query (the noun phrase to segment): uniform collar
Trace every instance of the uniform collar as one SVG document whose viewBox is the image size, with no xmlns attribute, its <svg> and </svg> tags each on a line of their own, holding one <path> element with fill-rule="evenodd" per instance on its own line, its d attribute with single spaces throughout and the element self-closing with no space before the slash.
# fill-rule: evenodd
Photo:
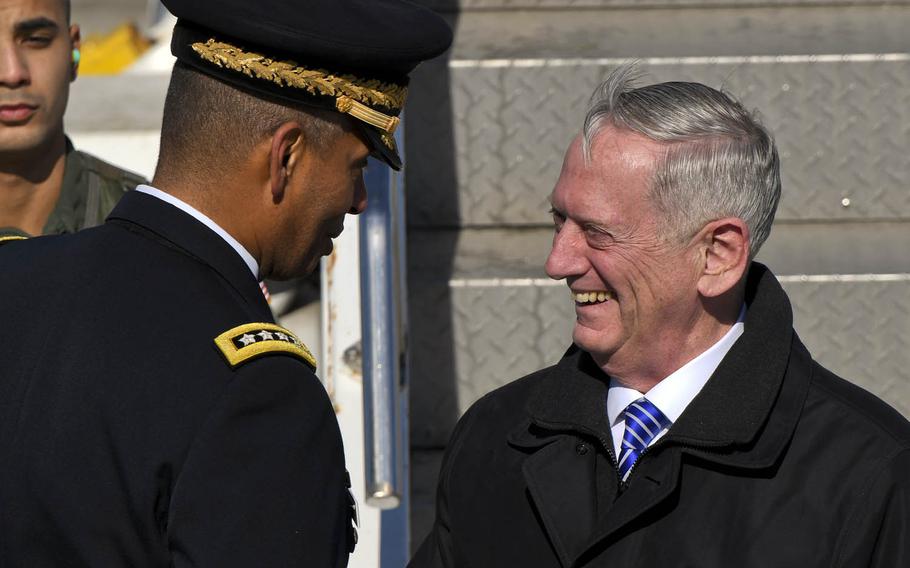
<svg viewBox="0 0 910 568">
<path fill-rule="evenodd" d="M 747 281 L 745 331 L 723 359 L 700 393 L 695 397 L 660 443 L 664 445 L 677 444 L 694 451 L 716 452 L 724 448 L 724 455 L 734 461 L 739 454 L 741 464 L 763 465 L 775 459 L 794 428 L 808 386 L 807 373 L 792 373 L 786 397 L 779 398 L 790 361 L 791 347 L 796 343 L 792 328 L 792 312 L 786 296 L 773 274 L 761 264 L 753 263 Z M 529 399 L 527 410 L 531 423 L 546 429 L 582 431 L 597 436 L 607 448 L 611 439 L 605 403 L 609 380 L 587 353 L 573 345 L 559 363 L 545 376 Z M 517 433 L 513 441 L 520 442 L 525 437 Z M 769 421 L 772 410 L 776 412 L 777 420 Z M 755 444 L 762 433 L 762 449 Z"/>
<path fill-rule="evenodd" d="M 170 204 L 191 216 L 203 224 L 215 233 L 234 249 L 248 267 L 255 278 L 259 280 L 259 267 L 258 263 L 245 247 L 212 219 L 191 205 L 176 197 L 146 184 L 142 184 L 137 187 L 136 191 L 149 195 Z"/>
<path fill-rule="evenodd" d="M 271 321 L 272 317 L 257 280 L 243 259 L 223 238 L 197 219 L 173 205 L 145 193 L 132 191 L 126 193 L 108 217 L 108 222 L 125 223 L 141 227 L 189 254 L 193 258 L 210 266 L 226 280 L 255 310 L 260 321 Z"/>
</svg>

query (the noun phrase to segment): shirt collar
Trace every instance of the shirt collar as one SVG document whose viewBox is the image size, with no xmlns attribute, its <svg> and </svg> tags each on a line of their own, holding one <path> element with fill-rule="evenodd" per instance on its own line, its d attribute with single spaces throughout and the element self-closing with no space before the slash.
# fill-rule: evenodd
<svg viewBox="0 0 910 568">
<path fill-rule="evenodd" d="M 720 340 L 705 351 L 659 382 L 647 392 L 647 398 L 672 422 L 676 422 L 689 404 L 703 388 L 727 353 L 744 331 L 744 324 L 746 308 L 743 304 L 737 321 Z M 611 426 L 624 419 L 622 413 L 629 404 L 645 395 L 634 389 L 623 386 L 611 377 L 607 399 L 607 409 L 608 419 Z"/>
<path fill-rule="evenodd" d="M 259 264 L 246 248 L 213 220 L 201 212 L 179 198 L 148 185 L 140 185 L 134 190 L 143 193 L 159 199 L 183 211 L 196 219 L 218 235 L 236 251 L 249 268 L 255 278 L 259 280 Z"/>
</svg>

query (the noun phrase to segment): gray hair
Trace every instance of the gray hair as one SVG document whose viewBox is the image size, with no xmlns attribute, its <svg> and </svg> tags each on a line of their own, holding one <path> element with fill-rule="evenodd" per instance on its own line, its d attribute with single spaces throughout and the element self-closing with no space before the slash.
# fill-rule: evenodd
<svg viewBox="0 0 910 568">
<path fill-rule="evenodd" d="M 638 133 L 667 146 L 667 153 L 655 166 L 650 197 L 665 218 L 674 237 L 680 240 L 693 236 L 708 222 L 723 217 L 738 217 L 746 223 L 750 231 L 750 253 L 753 258 L 770 233 L 781 192 L 778 153 L 772 137 L 755 116 L 734 99 L 722 92 L 699 83 L 669 82 L 635 88 L 634 83 L 642 76 L 634 63 L 616 69 L 593 93 L 584 124 L 584 154 L 589 159 L 593 141 L 604 126 L 609 125 Z"/>
</svg>

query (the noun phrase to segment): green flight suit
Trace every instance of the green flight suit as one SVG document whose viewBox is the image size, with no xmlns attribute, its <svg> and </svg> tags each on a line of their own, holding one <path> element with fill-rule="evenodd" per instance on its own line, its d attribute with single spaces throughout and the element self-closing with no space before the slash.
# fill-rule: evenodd
<svg viewBox="0 0 910 568">
<path fill-rule="evenodd" d="M 126 192 L 147 181 L 139 175 L 123 170 L 92 155 L 76 150 L 67 137 L 66 153 L 63 182 L 59 198 L 43 229 L 43 235 L 71 233 L 101 224 L 119 200 Z M 29 237 L 26 233 L 16 228 L 6 227 L 0 229 L 0 243 L 12 240 L 16 237 Z"/>
</svg>

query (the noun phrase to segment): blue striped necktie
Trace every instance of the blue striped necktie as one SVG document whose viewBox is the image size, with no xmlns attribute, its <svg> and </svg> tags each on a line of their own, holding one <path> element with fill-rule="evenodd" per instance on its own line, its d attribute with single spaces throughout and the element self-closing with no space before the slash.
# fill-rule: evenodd
<svg viewBox="0 0 910 568">
<path fill-rule="evenodd" d="M 618 468 L 621 479 L 625 483 L 634 465 L 648 445 L 659 432 L 670 425 L 670 420 L 652 403 L 643 397 L 631 403 L 624 411 L 625 419 L 625 430 L 618 460 Z"/>
</svg>

